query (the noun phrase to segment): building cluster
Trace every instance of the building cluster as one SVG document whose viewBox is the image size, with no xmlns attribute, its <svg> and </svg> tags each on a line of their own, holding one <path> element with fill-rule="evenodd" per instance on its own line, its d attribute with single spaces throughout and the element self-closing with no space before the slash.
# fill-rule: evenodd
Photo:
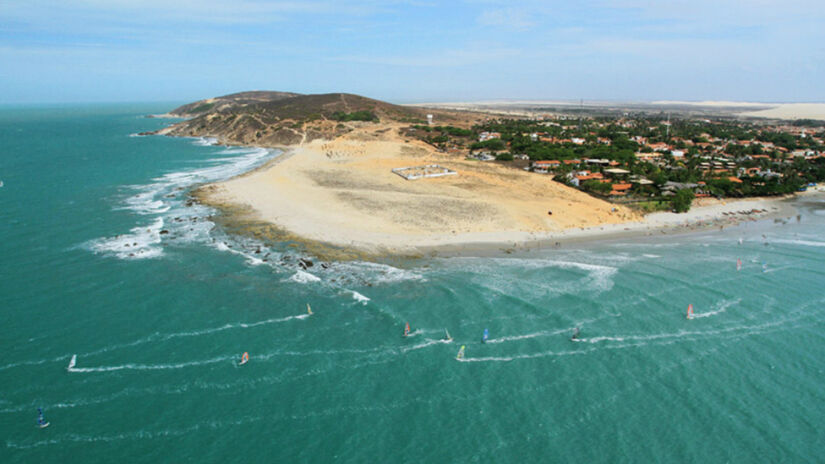
<svg viewBox="0 0 825 464">
<path fill-rule="evenodd" d="M 689 188 L 699 197 L 711 195 L 706 181 L 720 179 L 735 184 L 744 184 L 743 179 L 756 179 L 756 183 L 784 177 L 782 169 L 800 161 L 813 162 L 825 158 L 825 126 L 811 128 L 783 125 L 765 125 L 746 129 L 752 137 L 716 136 L 708 132 L 701 132 L 690 137 L 668 134 L 675 129 L 669 121 L 650 124 L 626 118 L 610 121 L 589 121 L 585 131 L 579 126 L 566 126 L 550 121 L 541 122 L 541 126 L 562 128 L 553 132 L 545 130 L 518 133 L 519 137 L 527 137 L 531 142 L 571 148 L 580 152 L 602 147 L 611 147 L 616 139 L 602 135 L 602 130 L 608 127 L 620 129 L 622 136 L 634 146 L 632 160 L 621 160 L 601 158 L 533 159 L 525 153 L 512 153 L 515 160 L 531 160 L 526 170 L 541 174 L 550 174 L 573 186 L 581 188 L 588 182 L 609 184 L 610 188 L 603 187 L 593 192 L 615 197 L 623 197 L 634 194 L 670 196 L 679 188 Z M 680 182 L 669 180 L 657 183 L 638 171 L 639 165 L 647 165 L 647 174 L 653 171 L 666 172 L 666 177 L 685 177 L 673 174 L 681 170 L 690 170 L 693 177 L 704 179 L 693 182 Z M 784 134 L 805 142 L 805 147 L 788 149 L 787 145 L 768 141 L 764 134 Z M 718 122 L 699 120 L 700 125 L 724 124 L 735 127 L 740 123 L 731 121 Z M 500 132 L 482 132 L 482 137 L 489 133 L 502 138 Z"/>
</svg>

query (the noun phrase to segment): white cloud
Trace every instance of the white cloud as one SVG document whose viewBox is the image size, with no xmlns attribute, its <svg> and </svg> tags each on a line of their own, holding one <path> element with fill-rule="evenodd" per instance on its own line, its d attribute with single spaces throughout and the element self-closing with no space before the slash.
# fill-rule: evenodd
<svg viewBox="0 0 825 464">
<path fill-rule="evenodd" d="M 489 26 L 504 27 L 521 30 L 526 30 L 531 28 L 536 24 L 524 10 L 512 8 L 501 8 L 497 9 L 486 10 L 482 12 L 478 19 L 478 23 L 482 25 Z"/>
</svg>

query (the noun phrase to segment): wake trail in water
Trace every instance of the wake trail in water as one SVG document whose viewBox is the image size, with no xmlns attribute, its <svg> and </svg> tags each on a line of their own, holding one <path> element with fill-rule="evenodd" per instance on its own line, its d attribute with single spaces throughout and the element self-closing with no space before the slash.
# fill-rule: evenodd
<svg viewBox="0 0 825 464">
<path fill-rule="evenodd" d="M 724 302 L 718 305 L 717 309 L 708 312 L 700 313 L 693 313 L 692 319 L 711 317 L 720 314 L 724 312 L 731 306 L 739 303 L 742 299 L 738 299 Z"/>
<path fill-rule="evenodd" d="M 576 322 L 576 326 L 562 329 L 541 331 L 520 335 L 515 335 L 489 339 L 485 342 L 488 344 L 494 344 L 535 338 L 540 337 L 558 335 L 572 332 L 575 327 L 579 327 L 585 325 L 594 323 L 608 318 L 609 317 L 618 317 L 618 315 L 612 314 L 608 315 L 584 320 Z"/>
<path fill-rule="evenodd" d="M 141 339 L 126 343 L 112 345 L 96 350 L 77 354 L 83 357 L 91 356 L 126 348 L 138 346 L 149 343 L 167 341 L 172 339 L 188 337 L 194 337 L 212 334 L 235 329 L 244 329 L 296 320 L 302 320 L 308 318 L 310 314 L 302 314 L 278 318 L 274 318 L 256 322 L 247 323 L 241 322 L 226 324 L 219 327 L 209 328 L 200 330 L 163 334 L 157 333 Z M 0 371 L 18 367 L 41 365 L 51 363 L 64 362 L 72 356 L 67 355 L 52 358 L 18 362 L 0 366 Z"/>
<path fill-rule="evenodd" d="M 676 343 L 697 341 L 707 339 L 707 336 L 732 333 L 732 335 L 723 338 L 723 340 L 733 340 L 776 331 L 798 328 L 799 327 L 783 327 L 784 323 L 792 322 L 803 317 L 768 323 L 756 326 L 738 327 L 714 331 L 696 332 L 682 332 L 671 334 L 658 334 L 649 336 L 599 337 L 588 339 L 578 339 L 573 341 L 593 343 L 601 341 L 614 341 L 618 342 L 637 341 L 637 343 L 630 343 L 606 345 L 601 347 L 593 347 L 581 350 L 563 351 L 549 351 L 508 356 L 474 357 L 467 357 L 457 360 L 461 362 L 508 362 L 518 360 L 551 357 L 558 357 L 585 354 L 603 350 L 618 350 L 632 348 L 672 345 Z"/>
<path fill-rule="evenodd" d="M 454 342 L 452 340 L 442 339 L 426 339 L 426 341 L 422 343 L 413 346 L 401 347 L 400 350 L 402 352 L 406 352 L 420 349 L 435 345 L 442 344 L 449 344 Z"/>
<path fill-rule="evenodd" d="M 507 336 L 493 339 L 489 339 L 485 342 L 488 344 L 494 344 L 507 342 L 528 339 L 547 336 L 558 335 L 571 332 L 572 329 L 558 329 L 560 330 L 546 331 L 541 331 L 527 334 L 519 335 Z"/>
<path fill-rule="evenodd" d="M 125 370 L 136 370 L 140 371 L 149 370 L 161 370 L 180 369 L 189 367 L 209 365 L 237 359 L 237 356 L 223 356 L 221 357 L 204 360 L 187 362 L 172 364 L 127 364 L 112 366 L 90 367 L 86 368 L 82 367 L 76 367 L 68 368 L 67 371 L 71 373 L 86 373 L 111 372 Z"/>
<path fill-rule="evenodd" d="M 29 449 L 43 446 L 56 445 L 67 443 L 102 443 L 129 440 L 140 440 L 178 437 L 202 430 L 218 430 L 234 426 L 238 426 L 262 421 L 265 417 L 248 417 L 232 421 L 205 421 L 184 428 L 160 430 L 140 430 L 133 432 L 114 435 L 91 435 L 69 434 L 56 437 L 52 439 L 25 443 L 21 443 L 10 441 L 6 442 L 8 448 L 23 449 Z"/>
<path fill-rule="evenodd" d="M 84 356 L 88 356 L 153 342 L 165 341 L 177 338 L 194 337 L 212 334 L 235 329 L 244 329 L 296 320 L 302 320 L 308 318 L 310 314 L 302 314 L 278 318 L 274 318 L 261 321 L 248 323 L 240 322 L 226 324 L 222 326 L 192 331 L 181 332 L 166 334 L 156 334 L 129 343 L 114 345 L 90 352 L 81 354 Z"/>
</svg>

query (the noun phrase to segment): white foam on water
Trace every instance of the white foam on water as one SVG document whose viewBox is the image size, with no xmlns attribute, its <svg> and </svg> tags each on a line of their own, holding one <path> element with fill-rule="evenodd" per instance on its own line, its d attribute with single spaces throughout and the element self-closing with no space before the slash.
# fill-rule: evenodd
<svg viewBox="0 0 825 464">
<path fill-rule="evenodd" d="M 167 240 L 171 243 L 192 242 L 208 242 L 215 224 L 205 218 L 212 214 L 212 209 L 201 205 L 187 202 L 186 191 L 197 184 L 224 180 L 248 171 L 260 165 L 272 156 L 275 152 L 260 148 L 240 148 L 221 151 L 220 163 L 188 170 L 168 173 L 154 179 L 148 184 L 127 187 L 137 192 L 124 199 L 121 205 L 115 208 L 132 211 L 140 215 L 155 216 L 155 225 L 160 224 L 160 227 L 150 226 L 151 234 L 147 235 L 142 227 L 133 228 L 130 234 L 95 240 L 89 243 L 92 250 L 122 259 L 149 258 L 164 256 L 160 243 Z M 237 252 L 246 258 L 246 262 L 251 265 L 261 265 L 265 262 L 252 254 Z M 214 139 L 199 139 L 198 144 L 208 145 L 214 142 Z M 164 223 L 167 229 L 162 237 L 159 233 Z M 210 163 L 210 159 L 199 163 Z M 137 252 L 133 249 L 138 242 Z M 224 155 L 235 155 L 229 158 Z"/>
<path fill-rule="evenodd" d="M 163 201 L 156 199 L 157 192 L 145 191 L 130 197 L 125 200 L 125 206 L 121 208 L 131 210 L 140 214 L 147 215 L 158 214 L 166 212 L 170 210 L 171 206 Z"/>
<path fill-rule="evenodd" d="M 161 246 L 161 239 L 160 232 L 164 225 L 164 218 L 157 217 L 151 225 L 142 227 L 136 227 L 130 230 L 130 234 L 119 235 L 114 237 L 97 239 L 92 241 L 87 244 L 90 249 L 96 253 L 114 256 L 121 259 L 142 259 L 155 258 L 163 256 L 163 250 Z"/>
<path fill-rule="evenodd" d="M 309 283 L 320 282 L 322 279 L 308 272 L 302 270 L 298 270 L 287 280 L 294 282 L 305 284 Z"/>
<path fill-rule="evenodd" d="M 215 145 L 219 142 L 216 138 L 212 137 L 198 137 L 192 142 L 194 145 L 201 146 L 210 146 Z"/>
<path fill-rule="evenodd" d="M 650 254 L 643 254 L 642 256 L 648 258 L 653 258 L 651 259 L 660 258 L 662 257 L 660 255 Z"/>
<path fill-rule="evenodd" d="M 360 276 L 365 280 L 373 284 L 392 283 L 407 281 L 427 281 L 421 273 L 411 270 L 400 269 L 389 265 L 379 263 L 359 262 L 353 262 L 333 263 L 329 265 L 330 270 L 350 275 L 355 274 Z"/>
<path fill-rule="evenodd" d="M 348 290 L 352 295 L 353 299 L 365 305 L 371 300 L 367 297 L 357 292 L 352 290 Z"/>
<path fill-rule="evenodd" d="M 772 242 L 779 243 L 795 245 L 814 247 L 825 247 L 825 242 L 820 241 L 804 240 L 775 239 L 772 240 Z"/>
<path fill-rule="evenodd" d="M 226 242 L 220 241 L 215 242 L 210 245 L 221 251 L 226 251 L 244 257 L 246 263 L 253 266 L 257 266 L 261 265 L 266 264 L 263 259 L 259 258 L 253 253 L 248 253 L 244 251 L 239 250 L 229 246 Z M 262 252 L 264 249 L 263 244 L 255 248 L 261 248 Z"/>
<path fill-rule="evenodd" d="M 527 295 L 545 296 L 549 293 L 559 294 L 564 293 L 598 292 L 610 290 L 613 285 L 613 277 L 618 271 L 617 267 L 599 264 L 551 259 L 497 258 L 451 258 L 443 261 L 448 269 L 460 265 L 460 271 L 471 272 L 476 275 L 475 283 L 484 286 L 501 294 L 511 294 L 515 291 Z M 584 271 L 585 275 L 575 275 L 555 280 L 552 276 L 538 281 L 519 278 L 518 274 L 525 271 L 537 271 L 545 269 L 554 269 L 578 271 Z"/>
</svg>

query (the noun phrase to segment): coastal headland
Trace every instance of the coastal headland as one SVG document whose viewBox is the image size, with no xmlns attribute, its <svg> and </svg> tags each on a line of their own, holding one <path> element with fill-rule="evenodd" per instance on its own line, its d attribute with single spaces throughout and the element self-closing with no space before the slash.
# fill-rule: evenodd
<svg viewBox="0 0 825 464">
<path fill-rule="evenodd" d="M 435 122 L 465 129 L 489 117 L 486 113 L 436 110 L 398 106 L 349 94 L 297 96 L 293 94 L 254 92 L 196 102 L 169 113 L 190 118 L 157 132 L 163 135 L 213 137 L 221 144 L 281 148 L 283 153 L 261 168 L 224 182 L 205 185 L 193 192 L 196 200 L 222 210 L 224 223 L 267 225 L 292 240 L 363 255 L 405 255 L 477 253 L 481 250 L 511 251 L 628 234 L 644 235 L 667 230 L 690 230 L 698 226 L 716 227 L 771 214 L 790 214 L 787 208 L 765 199 L 749 199 L 742 203 L 707 200 L 687 214 L 657 213 L 645 216 L 631 208 L 598 198 L 553 180 L 553 176 L 538 174 L 492 162 L 485 162 L 440 149 L 409 134 L 411 124 L 427 123 L 428 114 Z M 407 180 L 393 170 L 434 166 L 456 174 Z"/>
</svg>

